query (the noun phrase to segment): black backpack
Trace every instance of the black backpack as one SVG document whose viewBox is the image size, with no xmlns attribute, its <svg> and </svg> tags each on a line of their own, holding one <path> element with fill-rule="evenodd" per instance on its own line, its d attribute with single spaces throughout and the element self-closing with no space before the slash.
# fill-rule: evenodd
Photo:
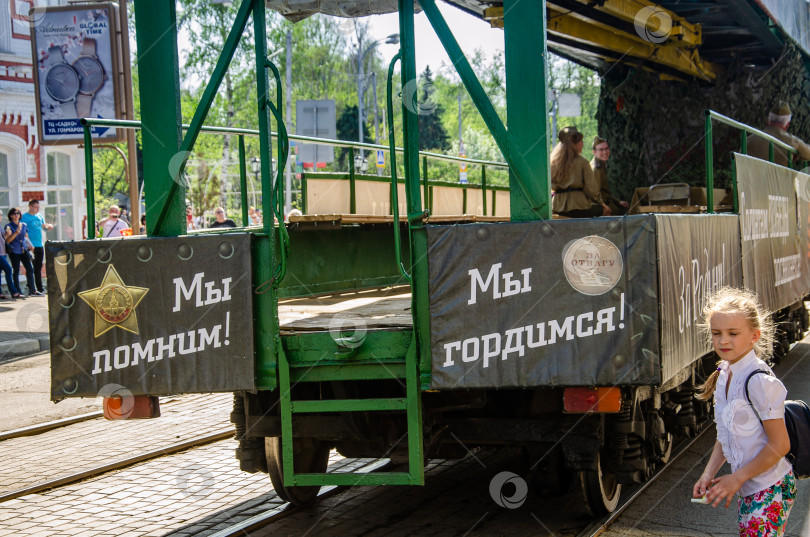
<svg viewBox="0 0 810 537">
<path fill-rule="evenodd" d="M 784 405 L 785 411 L 784 418 L 790 441 L 790 451 L 785 457 L 793 466 L 793 472 L 798 479 L 804 479 L 810 477 L 810 408 L 804 401 L 786 400 Z M 750 401 L 748 386 L 750 379 L 755 375 L 760 373 L 770 375 L 767 371 L 757 370 L 749 374 L 745 382 L 745 395 L 747 400 L 760 422 L 762 421 L 756 409 Z"/>
</svg>

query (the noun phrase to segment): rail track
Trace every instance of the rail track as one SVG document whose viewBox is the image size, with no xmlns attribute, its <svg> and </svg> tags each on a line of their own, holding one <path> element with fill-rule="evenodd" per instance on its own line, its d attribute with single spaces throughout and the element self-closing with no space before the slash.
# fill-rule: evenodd
<svg viewBox="0 0 810 537">
<path fill-rule="evenodd" d="M 74 483 L 101 475 L 108 472 L 121 469 L 152 459 L 175 453 L 194 447 L 203 445 L 232 437 L 234 433 L 234 429 L 229 429 L 191 439 L 127 458 L 79 472 L 54 479 L 40 482 L 30 486 L 5 493 L 0 495 L 0 503 L 19 497 L 44 491 Z"/>
</svg>

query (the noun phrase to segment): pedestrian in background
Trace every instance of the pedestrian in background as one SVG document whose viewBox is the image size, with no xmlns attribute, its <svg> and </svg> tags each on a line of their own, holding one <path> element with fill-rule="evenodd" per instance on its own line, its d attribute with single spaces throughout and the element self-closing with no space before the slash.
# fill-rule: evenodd
<svg viewBox="0 0 810 537">
<path fill-rule="evenodd" d="M 776 138 L 797 150 L 799 160 L 810 160 L 810 146 L 799 138 L 787 132 L 792 118 L 792 112 L 788 102 L 774 104 L 768 115 L 767 124 L 763 132 Z M 748 137 L 747 146 L 748 155 L 764 160 L 769 160 L 770 142 L 757 135 L 753 134 Z M 788 157 L 784 149 L 774 146 L 774 163 L 784 166 L 788 166 Z"/>
<path fill-rule="evenodd" d="M 21 216 L 21 220 L 27 227 L 28 237 L 33 247 L 34 258 L 32 262 L 36 289 L 40 294 L 45 292 L 43 285 L 41 272 L 44 259 L 44 246 L 43 229 L 47 231 L 53 229 L 53 224 L 46 223 L 41 213 L 39 213 L 40 208 L 40 204 L 38 200 L 33 199 L 29 201 L 29 207 L 28 212 Z"/>
<path fill-rule="evenodd" d="M 704 384 L 697 398 L 706 401 L 713 397 L 717 439 L 705 470 L 693 488 L 693 497 L 705 497 L 714 507 L 724 502 L 727 509 L 734 495 L 739 494 L 738 519 L 740 536 L 782 536 L 796 493 L 796 482 L 791 463 L 785 457 L 791 448 L 784 418 L 787 391 L 762 359 L 772 340 L 775 328 L 752 291 L 724 287 L 708 299 L 704 312 L 704 321 L 708 327 L 714 349 L 721 361 L 718 368 Z M 730 463 L 732 473 L 715 478 L 726 459 Z M 768 373 L 751 375 L 755 370 Z"/>
<path fill-rule="evenodd" d="M 33 273 L 33 266 L 26 250 L 25 241 L 27 237 L 27 227 L 25 223 L 20 222 L 21 216 L 21 212 L 16 207 L 12 207 L 8 212 L 9 222 L 4 228 L 4 236 L 8 255 L 9 255 L 12 267 L 12 278 L 16 285 L 17 289 L 17 293 L 13 294 L 13 298 L 24 298 L 19 288 L 19 269 L 21 262 L 25 269 L 29 296 L 43 296 L 36 289 Z"/>
<path fill-rule="evenodd" d="M 123 236 L 122 231 L 130 226 L 120 219 L 120 210 L 118 206 L 112 205 L 109 209 L 107 217 L 97 223 L 102 231 L 102 238 L 119 237 Z"/>
<path fill-rule="evenodd" d="M 226 218 L 224 209 L 222 207 L 218 207 L 215 211 L 215 221 L 209 227 L 213 229 L 217 228 L 230 227 L 236 227 L 235 223 L 232 219 Z"/>
<path fill-rule="evenodd" d="M 253 225 L 259 225 L 263 222 L 262 221 L 261 217 L 257 210 L 252 206 L 250 206 L 248 212 L 248 214 L 250 218 Z"/>
<path fill-rule="evenodd" d="M 21 294 L 12 277 L 12 268 L 9 262 L 6 249 L 6 244 L 5 240 L 0 240 L 0 271 L 2 271 L 5 276 L 6 283 L 9 291 L 9 296 L 13 297 L 18 294 Z M 6 299 L 7 297 L 2 293 L 2 289 L 0 287 L 0 299 Z M 2 211 L 0 211 L 0 216 L 2 216 Z"/>
<path fill-rule="evenodd" d="M 197 227 L 194 220 L 193 209 L 191 205 L 188 205 L 186 209 L 187 230 L 197 230 Z"/>
<path fill-rule="evenodd" d="M 610 209 L 602 202 L 599 185 L 594 176 L 589 163 L 581 154 L 583 149 L 583 141 L 584 135 L 575 127 L 566 127 L 558 133 L 558 142 L 551 154 L 550 161 L 551 181 L 554 194 L 552 201 L 552 213 L 562 216 L 574 218 L 583 218 L 610 215 Z"/>
<path fill-rule="evenodd" d="M 629 206 L 628 202 L 620 200 L 612 195 L 607 176 L 607 163 L 610 157 L 610 147 L 606 139 L 595 136 L 592 147 L 594 156 L 590 164 L 595 177 L 600 186 L 600 191 L 602 200 L 610 209 L 610 214 L 616 216 L 625 215 Z"/>
</svg>

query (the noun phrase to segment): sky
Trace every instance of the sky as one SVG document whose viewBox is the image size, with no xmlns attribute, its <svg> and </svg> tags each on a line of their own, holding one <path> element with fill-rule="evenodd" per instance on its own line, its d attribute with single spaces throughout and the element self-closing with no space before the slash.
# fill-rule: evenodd
<svg viewBox="0 0 810 537">
<path fill-rule="evenodd" d="M 504 49 L 504 34 L 502 29 L 492 28 L 489 23 L 442 2 L 437 2 L 439 9 L 467 58 L 471 59 L 476 49 L 482 49 L 489 59 L 495 51 Z M 416 56 L 417 73 L 422 73 L 429 64 L 432 71 L 437 72 L 443 63 L 449 68 L 450 60 L 424 13 L 418 13 L 415 17 Z M 397 45 L 387 45 L 383 43 L 387 36 L 399 32 L 399 21 L 397 13 L 377 15 L 357 19 L 369 22 L 369 30 L 374 39 L 384 40 L 378 46 L 378 52 L 383 56 L 386 66 L 399 49 Z M 178 41 L 179 51 L 182 64 L 190 46 L 188 31 L 185 27 L 179 32 Z M 201 83 L 196 80 L 184 80 L 184 85 Z"/>
<path fill-rule="evenodd" d="M 490 24 L 445 3 L 439 1 L 437 4 L 447 23 L 469 60 L 477 48 L 481 48 L 489 58 L 497 50 L 504 50 L 504 34 L 502 29 L 491 28 Z M 450 60 L 424 13 L 418 13 L 415 18 L 416 52 L 417 73 L 421 73 L 428 64 L 435 73 L 442 63 L 450 66 Z M 370 31 L 377 40 L 394 33 L 399 33 L 399 22 L 397 13 L 371 16 L 360 20 L 370 21 Z M 398 50 L 397 46 L 381 44 L 377 48 L 388 63 Z"/>
</svg>

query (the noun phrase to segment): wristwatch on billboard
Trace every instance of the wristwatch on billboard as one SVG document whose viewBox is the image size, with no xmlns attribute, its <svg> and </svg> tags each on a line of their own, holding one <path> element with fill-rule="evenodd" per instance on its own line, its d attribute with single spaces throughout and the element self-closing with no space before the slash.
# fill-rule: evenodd
<svg viewBox="0 0 810 537">
<path fill-rule="evenodd" d="M 78 58 L 71 64 L 78 74 L 80 83 L 79 91 L 76 101 L 76 110 L 79 118 L 83 118 L 90 115 L 93 100 L 95 95 L 103 85 L 106 79 L 106 74 L 103 67 L 96 54 L 96 40 L 94 39 L 85 37 L 83 41 L 82 50 Z"/>
<path fill-rule="evenodd" d="M 45 88 L 49 96 L 60 104 L 64 117 L 71 118 L 76 118 L 76 97 L 79 91 L 80 83 L 79 76 L 75 69 L 65 61 L 62 51 L 61 46 L 53 46 L 48 48 L 48 57 L 43 64 L 48 68 L 45 78 Z"/>
</svg>

